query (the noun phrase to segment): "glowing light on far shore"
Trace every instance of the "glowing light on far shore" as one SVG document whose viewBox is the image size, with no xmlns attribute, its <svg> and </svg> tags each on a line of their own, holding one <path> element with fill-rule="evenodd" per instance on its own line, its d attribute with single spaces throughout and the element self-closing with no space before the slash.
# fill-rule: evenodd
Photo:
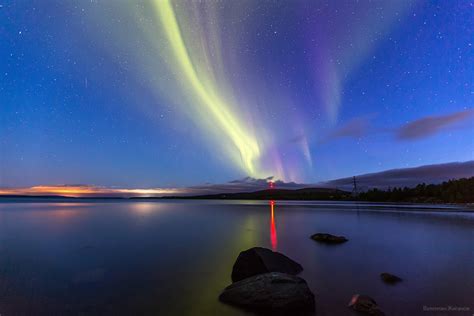
<svg viewBox="0 0 474 316">
<path fill-rule="evenodd" d="M 275 187 L 275 185 L 273 181 L 269 181 L 268 184 L 269 182 L 269 187 L 270 189 L 274 189 Z M 272 201 L 271 201 L 272 203 L 274 202 Z"/>
</svg>

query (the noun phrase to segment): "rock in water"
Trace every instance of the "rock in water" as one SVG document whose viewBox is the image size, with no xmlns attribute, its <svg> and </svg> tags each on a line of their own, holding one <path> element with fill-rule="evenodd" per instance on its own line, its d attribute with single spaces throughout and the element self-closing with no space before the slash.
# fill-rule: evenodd
<svg viewBox="0 0 474 316">
<path fill-rule="evenodd" d="M 312 234 L 311 239 L 312 239 L 319 242 L 331 244 L 338 244 L 343 243 L 348 241 L 348 239 L 346 237 L 342 236 L 337 236 L 325 233 L 317 233 L 313 235 Z"/>
<path fill-rule="evenodd" d="M 299 315 L 309 313 L 314 311 L 315 300 L 313 294 L 307 285 L 306 281 L 301 278 L 296 276 L 278 272 L 271 272 L 250 277 L 232 284 L 226 288 L 218 298 L 223 302 L 246 309 L 251 311 L 263 313 L 269 313 L 272 315 L 282 314 L 289 315 Z"/>
<path fill-rule="evenodd" d="M 352 297 L 352 298 L 348 306 L 355 310 L 356 311 L 370 315 L 380 316 L 384 316 L 385 315 L 380 309 L 374 299 L 366 295 L 361 295 L 357 294 Z"/>
<path fill-rule="evenodd" d="M 103 281 L 105 272 L 105 270 L 101 268 L 97 268 L 95 269 L 83 271 L 75 275 L 72 280 L 74 284 L 80 284 L 95 283 Z"/>
<path fill-rule="evenodd" d="M 231 277 L 233 282 L 239 281 L 246 278 L 256 275 L 271 272 L 278 272 L 287 273 L 293 275 L 300 273 L 303 269 L 301 265 L 284 255 L 266 248 L 255 247 L 241 252 L 234 264 Z"/>
<path fill-rule="evenodd" d="M 402 281 L 403 280 L 399 277 L 395 275 L 388 273 L 381 273 L 380 276 L 382 280 L 386 283 L 391 284 L 395 284 Z"/>
</svg>

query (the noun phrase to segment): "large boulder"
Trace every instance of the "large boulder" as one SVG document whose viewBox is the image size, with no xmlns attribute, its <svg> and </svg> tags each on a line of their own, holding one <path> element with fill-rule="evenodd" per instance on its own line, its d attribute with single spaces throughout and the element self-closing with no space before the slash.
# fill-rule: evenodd
<svg viewBox="0 0 474 316">
<path fill-rule="evenodd" d="M 234 264 L 231 277 L 233 282 L 239 281 L 246 278 L 256 275 L 271 272 L 280 272 L 295 275 L 302 271 L 303 269 L 301 265 L 284 255 L 266 248 L 255 247 L 241 252 Z"/>
<path fill-rule="evenodd" d="M 374 299 L 366 295 L 355 294 L 352 298 L 348 306 L 358 312 L 376 316 L 383 316 L 385 315 L 380 309 Z"/>
<path fill-rule="evenodd" d="M 399 277 L 395 275 L 388 273 L 385 272 L 380 274 L 381 279 L 386 283 L 391 284 L 395 284 L 402 281 L 403 280 Z"/>
<path fill-rule="evenodd" d="M 309 313 L 314 311 L 315 301 L 314 296 L 307 285 L 306 281 L 299 277 L 283 273 L 274 272 L 264 274 L 256 275 L 234 283 L 230 285 L 223 291 L 219 297 L 220 301 L 251 311 L 276 315 L 280 314 L 289 315 L 300 315 Z"/>
<path fill-rule="evenodd" d="M 342 236 L 337 236 L 326 233 L 317 233 L 313 235 L 312 234 L 311 239 L 312 239 L 319 242 L 330 244 L 338 244 L 343 243 L 348 241 L 348 239 L 346 237 Z"/>
</svg>

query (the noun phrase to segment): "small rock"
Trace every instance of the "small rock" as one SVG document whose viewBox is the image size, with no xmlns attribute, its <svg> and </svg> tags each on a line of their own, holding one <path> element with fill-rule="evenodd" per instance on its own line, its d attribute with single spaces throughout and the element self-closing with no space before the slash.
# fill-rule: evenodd
<svg viewBox="0 0 474 316">
<path fill-rule="evenodd" d="M 317 233 L 313 235 L 312 234 L 311 239 L 312 239 L 319 242 L 330 244 L 338 244 L 343 243 L 348 241 L 348 239 L 346 237 L 342 236 L 337 236 L 325 233 Z"/>
<path fill-rule="evenodd" d="M 297 315 L 306 314 L 314 311 L 315 302 L 314 295 L 309 288 L 305 280 L 299 277 L 283 273 L 274 272 L 264 274 L 256 275 L 234 283 L 229 286 L 223 291 L 219 297 L 220 301 L 252 311 L 274 315 L 282 314 L 287 315 Z"/>
<path fill-rule="evenodd" d="M 374 299 L 366 295 L 361 295 L 357 294 L 352 297 L 352 298 L 348 306 L 355 310 L 355 311 L 363 313 L 370 315 L 380 316 L 384 316 L 385 315 L 380 309 Z"/>
<path fill-rule="evenodd" d="M 256 275 L 271 272 L 276 272 L 287 273 L 293 275 L 300 273 L 303 269 L 301 265 L 284 255 L 266 248 L 255 247 L 241 252 L 234 264 L 231 277 L 233 282 L 239 281 L 246 278 Z"/>
<path fill-rule="evenodd" d="M 395 284 L 402 281 L 403 280 L 399 277 L 395 275 L 388 273 L 381 273 L 380 276 L 382 280 L 386 283 L 391 284 Z"/>
</svg>

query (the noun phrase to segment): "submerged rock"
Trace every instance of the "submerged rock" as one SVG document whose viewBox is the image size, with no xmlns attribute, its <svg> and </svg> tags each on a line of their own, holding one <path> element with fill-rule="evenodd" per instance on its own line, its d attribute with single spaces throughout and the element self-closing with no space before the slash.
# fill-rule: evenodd
<svg viewBox="0 0 474 316">
<path fill-rule="evenodd" d="M 72 280 L 74 284 L 78 285 L 80 284 L 95 283 L 103 281 L 105 273 L 105 270 L 101 268 L 95 268 L 97 269 L 86 270 L 79 273 L 74 276 Z"/>
<path fill-rule="evenodd" d="M 319 242 L 331 244 L 338 244 L 343 243 L 348 241 L 348 239 L 346 237 L 342 236 L 337 236 L 325 233 L 317 233 L 313 235 L 312 234 L 311 239 L 312 239 Z"/>
<path fill-rule="evenodd" d="M 380 316 L 384 316 L 385 315 L 380 309 L 374 299 L 366 295 L 361 295 L 357 294 L 352 297 L 352 298 L 348 306 L 355 310 L 355 311 L 363 313 L 370 315 Z"/>
<path fill-rule="evenodd" d="M 305 314 L 314 311 L 315 300 L 314 295 L 310 290 L 305 280 L 299 277 L 293 275 L 277 272 L 271 272 L 250 277 L 234 283 L 227 287 L 218 298 L 223 302 L 246 309 L 251 311 L 263 313 L 269 313 L 272 315 L 282 314 L 291 315 Z"/>
<path fill-rule="evenodd" d="M 287 273 L 293 275 L 300 273 L 303 269 L 301 265 L 284 255 L 266 248 L 255 247 L 241 252 L 234 264 L 231 277 L 233 282 L 239 281 L 246 278 L 256 275 L 271 272 L 278 272 Z"/>
<path fill-rule="evenodd" d="M 402 281 L 403 280 L 399 277 L 395 275 L 389 273 L 385 273 L 385 272 L 380 274 L 381 279 L 386 283 L 391 284 L 395 284 Z"/>
</svg>

